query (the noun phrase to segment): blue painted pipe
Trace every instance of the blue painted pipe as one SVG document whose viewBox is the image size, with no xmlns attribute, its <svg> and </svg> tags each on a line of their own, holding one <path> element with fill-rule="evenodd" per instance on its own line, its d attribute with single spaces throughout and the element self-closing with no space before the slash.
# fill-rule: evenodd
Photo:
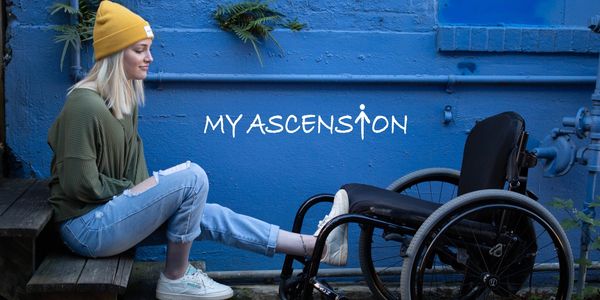
<svg viewBox="0 0 600 300">
<path fill-rule="evenodd" d="M 598 185 L 598 175 L 600 171 L 600 80 L 596 80 L 596 89 L 592 95 L 592 108 L 590 112 L 584 107 L 579 109 L 575 118 L 567 117 L 563 118 L 563 126 L 575 128 L 572 130 L 564 130 L 554 129 L 552 137 L 556 137 L 557 132 L 567 135 L 574 135 L 581 139 L 585 139 L 590 136 L 590 143 L 586 146 L 582 147 L 576 152 L 581 154 L 577 161 L 587 166 L 588 172 L 586 187 L 586 195 L 583 201 L 582 212 L 594 219 L 596 215 L 595 207 L 591 204 L 597 199 Z M 550 147 L 544 147 L 536 148 L 534 151 L 539 158 L 546 160 L 546 168 L 551 174 L 544 175 L 555 175 L 559 176 L 567 173 L 573 165 L 570 163 L 560 168 L 552 168 L 552 163 L 557 161 L 556 157 L 562 157 L 569 156 L 569 151 L 574 150 L 569 147 L 557 147 L 562 144 L 557 143 Z M 587 260 L 589 252 L 589 246 L 592 241 L 590 234 L 590 225 L 582 221 L 581 227 L 580 252 L 579 258 Z M 576 291 L 579 297 L 583 297 L 583 292 L 585 285 L 586 276 L 588 265 L 581 263 L 578 270 Z M 600 17 L 598 16 L 594 19 L 596 23 L 589 27 L 595 32 L 600 33 Z M 600 64 L 598 64 L 597 78 L 600 79 Z"/>
<path fill-rule="evenodd" d="M 569 85 L 578 84 L 592 84 L 597 81 L 595 76 L 521 76 L 499 75 L 475 75 L 471 76 L 465 75 L 362 75 L 340 74 L 219 74 L 197 73 L 160 73 L 149 73 L 144 82 L 167 83 L 184 82 L 227 83 L 335 83 L 354 84 L 358 83 L 371 84 L 385 83 L 390 84 L 438 84 L 451 85 L 456 83 L 471 84 L 524 84 L 528 85 L 535 84 L 564 84 Z M 74 81 L 79 81 L 87 74 L 82 71 L 79 59 L 72 67 L 72 77 Z M 81 52 L 77 49 L 73 56 L 77 55 Z"/>
<path fill-rule="evenodd" d="M 600 101 L 600 80 L 597 80 L 596 83 L 596 87 L 593 95 L 592 96 L 592 100 L 595 101 Z M 600 74 L 600 61 L 598 65 L 598 70 L 597 74 Z"/>
<path fill-rule="evenodd" d="M 74 48 L 71 53 L 71 77 L 74 82 L 81 80 L 85 75 L 82 69 L 81 64 L 81 57 L 80 50 L 81 46 L 79 41 Z M 71 25 L 79 25 L 79 20 L 78 15 L 71 15 L 70 20 Z M 70 0 L 70 4 L 74 9 L 79 10 L 79 0 Z"/>
<path fill-rule="evenodd" d="M 554 147 L 540 147 L 536 148 L 532 151 L 536 156 L 539 159 L 548 159 L 552 160 L 556 158 L 558 153 L 557 154 L 557 149 Z"/>
<path fill-rule="evenodd" d="M 592 84 L 596 81 L 596 76 L 522 76 L 500 75 L 363 75 L 341 74 L 217 74 L 195 73 L 149 73 L 146 79 L 147 82 L 219 82 L 228 83 L 232 82 L 275 83 L 386 83 L 444 84 L 463 83 L 480 84 Z"/>
</svg>

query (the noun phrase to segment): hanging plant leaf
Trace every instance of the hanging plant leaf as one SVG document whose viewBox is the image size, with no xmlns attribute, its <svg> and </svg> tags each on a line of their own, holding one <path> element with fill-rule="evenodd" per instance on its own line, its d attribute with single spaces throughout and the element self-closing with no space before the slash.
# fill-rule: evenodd
<svg viewBox="0 0 600 300">
<path fill-rule="evenodd" d="M 72 24 L 66 25 L 58 25 L 50 27 L 57 32 L 54 40 L 58 43 L 64 43 L 60 61 L 60 70 L 62 71 L 64 63 L 64 60 L 70 47 L 76 48 L 81 47 L 82 43 L 91 40 L 93 37 L 93 28 L 95 21 L 96 10 L 99 4 L 99 0 L 79 0 L 79 9 L 77 9 L 68 4 L 58 2 L 53 4 L 49 9 L 51 15 L 61 12 L 70 16 L 77 15 L 79 21 L 77 25 Z"/>
<path fill-rule="evenodd" d="M 77 14 L 81 16 L 81 14 L 79 11 L 68 4 L 62 3 L 55 3 L 51 6 L 50 10 L 51 10 L 50 14 L 53 15 L 58 12 L 62 10 L 64 14 L 65 13 L 70 15 L 74 15 Z"/>
</svg>

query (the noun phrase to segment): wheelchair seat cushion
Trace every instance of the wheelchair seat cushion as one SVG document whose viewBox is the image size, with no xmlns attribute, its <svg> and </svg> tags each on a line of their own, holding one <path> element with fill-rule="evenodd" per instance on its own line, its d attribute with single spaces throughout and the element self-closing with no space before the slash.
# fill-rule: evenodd
<svg viewBox="0 0 600 300">
<path fill-rule="evenodd" d="M 373 186 L 362 184 L 347 184 L 341 187 L 347 192 L 349 201 L 349 212 L 380 217 L 393 221 L 406 226 L 419 226 L 431 213 L 442 205 L 434 202 L 426 201 L 385 189 Z"/>
</svg>

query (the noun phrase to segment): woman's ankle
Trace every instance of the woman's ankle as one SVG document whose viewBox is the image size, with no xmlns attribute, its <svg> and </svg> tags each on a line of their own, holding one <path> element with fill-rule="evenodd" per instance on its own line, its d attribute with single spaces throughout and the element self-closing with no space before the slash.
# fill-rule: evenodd
<svg viewBox="0 0 600 300">
<path fill-rule="evenodd" d="M 182 278 L 185 274 L 187 270 L 188 266 L 183 267 L 185 268 L 173 268 L 165 267 L 164 271 L 162 272 L 164 276 L 168 279 L 172 280 L 176 280 Z"/>
</svg>

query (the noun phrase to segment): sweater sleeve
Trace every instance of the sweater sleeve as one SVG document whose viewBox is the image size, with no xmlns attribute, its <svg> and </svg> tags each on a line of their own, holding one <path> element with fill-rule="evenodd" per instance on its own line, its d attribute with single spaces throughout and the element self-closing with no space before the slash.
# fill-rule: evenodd
<svg viewBox="0 0 600 300">
<path fill-rule="evenodd" d="M 64 155 L 62 163 L 58 170 L 59 180 L 62 190 L 70 198 L 89 203 L 105 202 L 115 195 L 120 193 L 127 188 L 133 186 L 132 181 L 122 178 L 112 178 L 100 172 L 96 163 L 98 155 L 98 147 L 102 147 L 99 141 L 101 136 L 107 133 L 102 130 L 102 121 L 97 120 L 105 108 L 100 105 L 80 105 L 71 107 L 63 120 L 62 128 L 63 132 L 61 140 Z"/>
<path fill-rule="evenodd" d="M 62 170 L 59 178 L 68 178 L 68 180 L 60 180 L 61 187 L 67 196 L 88 203 L 95 203 L 108 201 L 112 196 L 120 193 L 124 190 L 133 186 L 132 182 L 126 179 L 115 179 L 98 172 L 95 160 L 91 159 L 71 158 L 65 158 L 62 165 Z"/>
</svg>

